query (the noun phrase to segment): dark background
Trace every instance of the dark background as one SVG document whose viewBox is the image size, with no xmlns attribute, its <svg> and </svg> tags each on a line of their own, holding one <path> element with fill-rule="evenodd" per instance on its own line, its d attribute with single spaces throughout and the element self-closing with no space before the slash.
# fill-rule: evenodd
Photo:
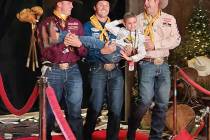
<svg viewBox="0 0 210 140">
<path fill-rule="evenodd" d="M 18 21 L 16 17 L 16 13 L 20 12 L 23 8 L 30 8 L 34 6 L 38 5 L 42 6 L 45 11 L 43 17 L 50 15 L 53 8 L 54 2 L 53 0 L 1 0 L 0 3 L 0 65 L 0 72 L 3 78 L 4 86 L 8 97 L 10 101 L 15 107 L 19 109 L 24 106 L 32 91 L 40 74 L 40 69 L 36 69 L 35 73 L 32 70 L 25 67 L 30 43 L 31 28 L 29 23 L 23 23 Z M 83 23 L 88 20 L 93 13 L 93 8 L 94 0 L 82 0 L 83 4 L 75 3 L 73 8 L 72 17 L 78 18 Z M 125 11 L 125 0 L 111 0 L 112 7 L 110 15 L 111 19 L 117 19 L 122 18 Z M 86 106 L 87 102 L 87 97 L 89 90 L 87 90 L 89 84 L 84 84 L 84 102 L 83 106 Z M 87 73 L 86 64 L 81 63 L 82 73 L 85 78 L 83 83 L 87 83 L 86 79 Z M 0 98 L 0 114 L 4 114 L 8 113 L 8 112 Z M 38 110 L 38 101 L 35 105 L 31 111 Z"/>
</svg>

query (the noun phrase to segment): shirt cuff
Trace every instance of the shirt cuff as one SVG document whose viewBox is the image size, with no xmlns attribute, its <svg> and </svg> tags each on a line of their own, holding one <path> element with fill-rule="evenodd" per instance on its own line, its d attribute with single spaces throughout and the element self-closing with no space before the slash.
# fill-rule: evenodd
<svg viewBox="0 0 210 140">
<path fill-rule="evenodd" d="M 129 57 L 127 61 L 133 61 L 133 58 L 131 57 Z"/>
</svg>

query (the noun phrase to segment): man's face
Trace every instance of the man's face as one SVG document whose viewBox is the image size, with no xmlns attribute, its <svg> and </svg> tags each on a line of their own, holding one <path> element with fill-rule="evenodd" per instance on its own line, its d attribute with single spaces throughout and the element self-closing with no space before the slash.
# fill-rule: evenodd
<svg viewBox="0 0 210 140">
<path fill-rule="evenodd" d="M 135 31 L 137 26 L 137 18 L 135 17 L 130 17 L 124 20 L 124 26 L 125 26 L 127 30 L 131 31 Z"/>
<path fill-rule="evenodd" d="M 107 17 L 109 13 L 110 7 L 110 5 L 108 1 L 102 1 L 104 0 L 97 2 L 98 3 L 94 6 L 95 14 L 100 17 L 103 18 Z"/>
<path fill-rule="evenodd" d="M 62 14 L 64 14 L 68 16 L 71 15 L 71 12 L 73 7 L 73 3 L 69 1 L 62 1 L 58 3 L 60 7 L 61 11 Z M 59 4 L 60 3 L 60 4 Z"/>
<path fill-rule="evenodd" d="M 152 15 L 156 14 L 157 10 L 158 12 L 159 5 L 158 7 L 159 3 L 159 0 L 145 0 L 144 7 L 147 13 L 147 14 Z"/>
</svg>

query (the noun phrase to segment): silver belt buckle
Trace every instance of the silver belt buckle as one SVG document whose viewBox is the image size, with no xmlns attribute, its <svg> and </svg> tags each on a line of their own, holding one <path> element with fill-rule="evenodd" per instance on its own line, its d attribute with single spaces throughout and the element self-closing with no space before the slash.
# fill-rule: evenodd
<svg viewBox="0 0 210 140">
<path fill-rule="evenodd" d="M 155 58 L 154 61 L 155 66 L 156 65 L 160 65 L 163 64 L 164 60 L 163 58 Z"/>
<path fill-rule="evenodd" d="M 61 63 L 63 64 L 59 64 L 59 68 L 62 70 L 65 70 L 69 68 L 70 66 L 70 64 L 68 63 Z"/>
<path fill-rule="evenodd" d="M 111 71 L 115 68 L 115 64 L 104 64 L 104 69 L 107 71 Z"/>
</svg>

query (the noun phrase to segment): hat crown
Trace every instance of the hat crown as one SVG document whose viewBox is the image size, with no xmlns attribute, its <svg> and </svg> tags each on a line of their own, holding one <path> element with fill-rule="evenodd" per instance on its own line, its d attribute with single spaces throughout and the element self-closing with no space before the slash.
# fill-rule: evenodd
<svg viewBox="0 0 210 140">
<path fill-rule="evenodd" d="M 160 8 L 162 9 L 166 8 L 168 4 L 168 0 L 160 0 Z"/>
<path fill-rule="evenodd" d="M 63 1 L 68 1 L 73 2 L 75 0 L 56 0 L 55 2 L 57 3 Z"/>
</svg>

